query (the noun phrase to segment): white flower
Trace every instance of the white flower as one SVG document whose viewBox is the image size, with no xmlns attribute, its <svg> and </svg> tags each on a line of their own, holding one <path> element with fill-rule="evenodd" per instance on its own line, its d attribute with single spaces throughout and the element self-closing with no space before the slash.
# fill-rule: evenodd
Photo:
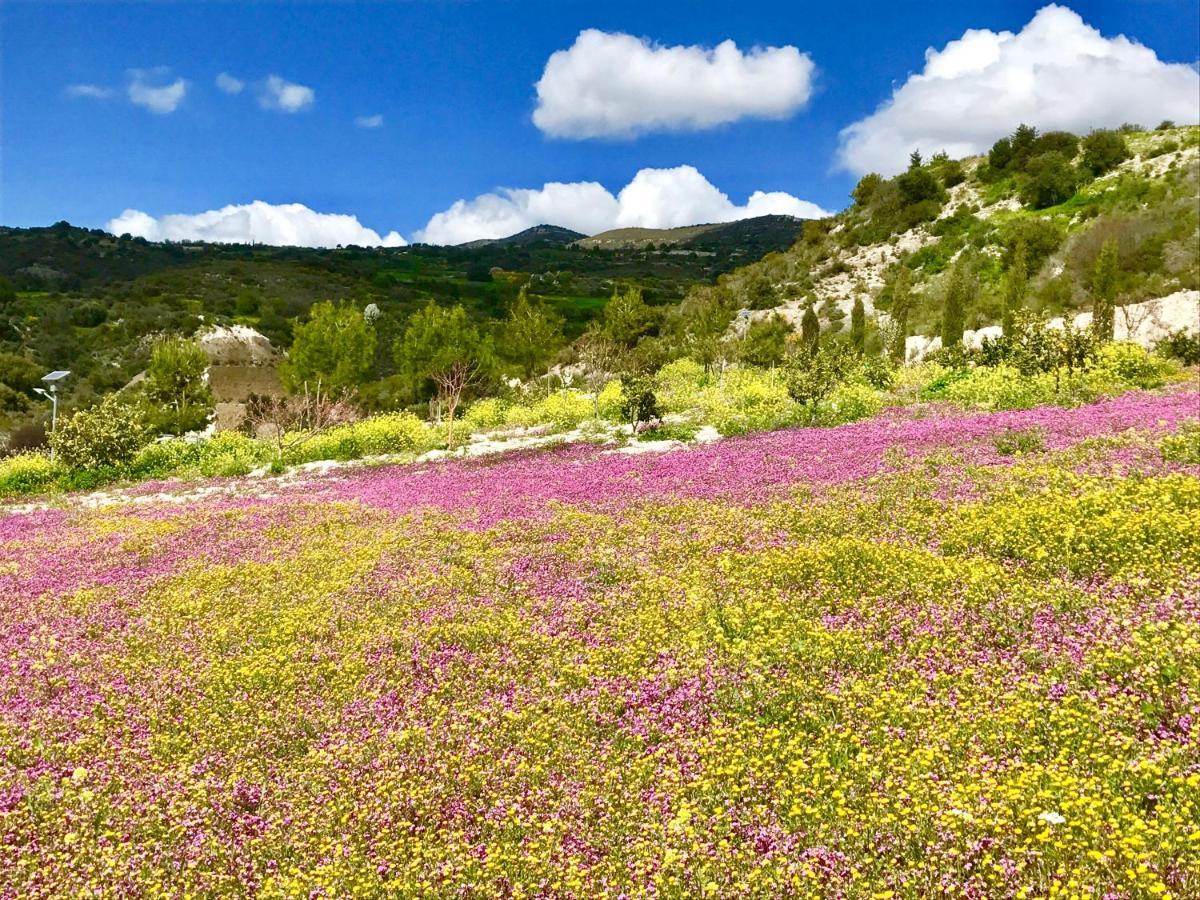
<svg viewBox="0 0 1200 900">
<path fill-rule="evenodd" d="M 1038 819 L 1050 825 L 1061 825 L 1067 820 L 1059 813 L 1055 811 L 1047 811 L 1042 813 L 1038 817 Z"/>
</svg>

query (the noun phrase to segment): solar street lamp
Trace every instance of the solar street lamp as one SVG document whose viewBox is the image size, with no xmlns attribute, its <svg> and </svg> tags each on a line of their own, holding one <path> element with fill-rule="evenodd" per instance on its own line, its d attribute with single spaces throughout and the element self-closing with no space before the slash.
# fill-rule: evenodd
<svg viewBox="0 0 1200 900">
<path fill-rule="evenodd" d="M 52 405 L 52 411 L 51 434 L 56 428 L 58 398 L 57 393 L 59 383 L 70 374 L 69 370 L 55 370 L 44 376 L 41 380 L 48 385 L 48 389 L 40 387 L 34 388 L 35 392 L 49 399 Z M 51 459 L 54 454 L 53 447 L 51 447 Z"/>
</svg>

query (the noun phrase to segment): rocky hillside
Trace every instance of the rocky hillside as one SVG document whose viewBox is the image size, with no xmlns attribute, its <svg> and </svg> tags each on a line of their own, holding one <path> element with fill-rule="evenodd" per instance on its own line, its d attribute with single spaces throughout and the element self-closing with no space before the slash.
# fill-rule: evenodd
<svg viewBox="0 0 1200 900">
<path fill-rule="evenodd" d="M 1089 307 L 1088 278 L 1098 250 L 1109 238 L 1116 240 L 1120 255 L 1120 303 L 1135 304 L 1167 297 L 1180 298 L 1184 306 L 1164 312 L 1172 322 L 1197 304 L 1200 276 L 1200 127 L 1122 133 L 1128 156 L 1097 175 L 1088 172 L 1082 145 L 1073 155 L 1046 153 L 1066 160 L 1062 173 L 1076 180 L 1057 196 L 1034 197 L 1038 173 L 999 170 L 994 154 L 956 161 L 936 157 L 889 181 L 868 174 L 855 190 L 855 202 L 844 212 L 808 227 L 796 246 L 731 274 L 724 281 L 752 310 L 749 320 L 779 315 L 798 328 L 805 308 L 815 306 L 824 332 L 847 329 L 852 306 L 858 297 L 877 324 L 887 329 L 891 282 L 903 265 L 910 273 L 916 302 L 907 329 L 915 335 L 936 334 L 947 270 L 964 254 L 969 254 L 980 288 L 967 316 L 967 328 L 980 329 L 1000 321 L 1004 277 L 1018 242 L 1024 246 L 1029 282 L 1027 306 L 1050 317 L 1076 315 Z M 905 190 L 916 201 L 905 203 Z M 1036 140 L 1056 140 L 1052 133 Z"/>
</svg>

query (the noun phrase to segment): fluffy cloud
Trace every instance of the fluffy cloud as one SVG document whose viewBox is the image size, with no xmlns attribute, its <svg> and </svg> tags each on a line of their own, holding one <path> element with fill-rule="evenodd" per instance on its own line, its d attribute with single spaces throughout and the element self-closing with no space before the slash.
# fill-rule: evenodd
<svg viewBox="0 0 1200 900">
<path fill-rule="evenodd" d="M 456 244 L 478 239 L 504 237 L 538 224 L 548 223 L 591 234 L 618 227 L 666 228 L 692 224 L 729 221 L 775 213 L 815 219 L 829 214 L 816 205 L 782 192 L 754 192 L 745 205 L 736 205 L 692 166 L 684 165 L 671 169 L 643 169 L 615 196 L 597 182 L 548 183 L 539 189 L 502 188 L 469 200 L 458 200 L 448 209 L 433 216 L 425 227 L 414 235 L 415 240 L 436 244 Z"/>
<path fill-rule="evenodd" d="M 288 81 L 277 75 L 270 75 L 261 85 L 259 95 L 259 103 L 262 108 L 287 113 L 295 113 L 311 108 L 315 99 L 315 93 L 312 88 Z"/>
<path fill-rule="evenodd" d="M 111 88 L 100 85 L 84 83 L 68 85 L 65 89 L 65 92 L 68 97 L 77 98 L 83 98 L 103 100 L 111 98 L 115 93 Z"/>
<path fill-rule="evenodd" d="M 924 72 L 913 75 L 874 113 L 842 130 L 838 166 L 857 174 L 872 171 L 890 175 L 903 169 L 913 148 L 927 154 L 943 150 L 955 157 L 978 153 L 1023 121 L 1045 130 L 1062 129 L 1079 133 L 1132 120 L 1152 127 L 1163 118 L 1192 123 L 1200 119 L 1200 75 L 1192 66 L 1159 61 L 1154 51 L 1124 36 L 1105 38 L 1068 7 L 1049 5 L 1040 10 L 1019 33 L 969 30 L 939 51 L 927 49 Z"/>
<path fill-rule="evenodd" d="M 384 118 L 382 114 L 376 114 L 368 116 L 359 116 L 354 119 L 354 123 L 357 127 L 369 129 L 381 128 L 384 122 Z"/>
<path fill-rule="evenodd" d="M 241 93 L 245 86 L 245 82 L 242 80 L 225 72 L 221 72 L 216 76 L 215 83 L 218 89 L 227 94 L 234 95 Z"/>
<path fill-rule="evenodd" d="M 532 120 L 547 135 L 567 138 L 628 137 L 648 131 L 705 129 L 747 118 L 782 119 L 805 105 L 811 95 L 815 67 L 811 59 L 793 46 L 754 48 L 744 53 L 730 40 L 711 48 L 696 46 L 664 47 L 630 35 L 589 29 L 580 33 L 572 47 L 552 53 L 536 86 L 538 101 Z"/>
<path fill-rule="evenodd" d="M 319 213 L 301 204 L 270 204 L 259 200 L 247 204 L 229 206 L 196 214 L 172 214 L 156 218 L 140 210 L 128 209 L 105 225 L 105 230 L 116 235 L 128 234 L 154 241 L 173 241 L 192 240 L 225 243 L 255 243 L 282 246 L 329 247 L 347 245 L 399 247 L 407 242 L 394 231 L 382 237 L 375 231 L 364 226 L 352 215 Z"/>
<path fill-rule="evenodd" d="M 134 104 L 143 107 L 156 114 L 166 114 L 174 112 L 182 102 L 188 89 L 188 82 L 181 77 L 165 83 L 159 83 L 169 76 L 169 70 L 161 68 L 147 70 L 141 69 L 130 70 L 127 91 L 128 99 Z"/>
</svg>

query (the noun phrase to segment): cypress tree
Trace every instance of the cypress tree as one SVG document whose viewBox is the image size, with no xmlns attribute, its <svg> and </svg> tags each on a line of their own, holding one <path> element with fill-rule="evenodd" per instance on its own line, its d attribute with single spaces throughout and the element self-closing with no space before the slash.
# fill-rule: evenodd
<svg viewBox="0 0 1200 900">
<path fill-rule="evenodd" d="M 908 321 L 912 304 L 911 277 L 910 269 L 903 265 L 894 277 L 891 288 L 892 299 L 891 314 L 896 330 L 889 351 L 892 359 L 898 362 L 904 361 L 906 353 L 906 339 L 908 331 Z"/>
<path fill-rule="evenodd" d="M 1115 317 L 1115 302 L 1119 272 L 1119 257 L 1116 239 L 1109 238 L 1103 245 L 1095 261 L 1091 281 L 1091 291 L 1093 298 L 1093 315 L 1092 330 L 1099 341 L 1111 341 L 1114 333 Z"/>
<path fill-rule="evenodd" d="M 976 286 L 974 277 L 965 258 L 961 256 L 950 272 L 946 288 L 941 332 L 943 348 L 957 347 L 961 345 L 965 326 L 966 313 L 969 303 L 973 300 Z"/>
<path fill-rule="evenodd" d="M 1027 252 L 1025 241 L 1021 239 L 1017 243 L 1013 251 L 1012 259 L 1006 276 L 1003 299 L 1002 328 L 1004 336 L 1013 335 L 1016 313 L 1022 308 L 1028 288 L 1028 277 L 1026 260 Z"/>
<path fill-rule="evenodd" d="M 810 353 L 815 355 L 819 346 L 819 337 L 820 327 L 814 306 L 810 304 L 802 317 L 801 326 L 802 341 L 809 349 Z"/>
<path fill-rule="evenodd" d="M 865 308 L 861 296 L 856 296 L 851 313 L 851 322 L 850 337 L 852 345 L 858 353 L 862 353 L 865 347 L 866 331 Z"/>
</svg>

